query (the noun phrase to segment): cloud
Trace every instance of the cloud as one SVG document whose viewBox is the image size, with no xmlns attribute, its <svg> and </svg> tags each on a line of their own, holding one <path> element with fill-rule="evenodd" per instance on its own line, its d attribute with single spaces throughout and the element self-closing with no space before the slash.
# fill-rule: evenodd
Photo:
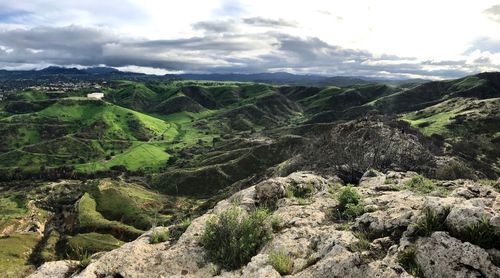
<svg viewBox="0 0 500 278">
<path fill-rule="evenodd" d="M 466 53 L 469 54 L 476 50 L 493 52 L 497 52 L 500 53 L 500 39 L 497 39 L 489 37 L 483 37 L 473 41 L 472 45 L 467 49 Z"/>
<path fill-rule="evenodd" d="M 260 17 L 251 17 L 249 18 L 244 18 L 243 21 L 245 24 L 257 26 L 268 27 L 296 27 L 298 23 L 290 21 L 289 21 L 282 19 L 272 19 Z"/>
<path fill-rule="evenodd" d="M 500 5 L 495 5 L 485 10 L 484 13 L 492 20 L 496 21 L 500 23 Z"/>
<path fill-rule="evenodd" d="M 496 66 L 491 62 L 498 58 L 489 52 L 474 53 L 474 61 L 419 61 L 410 57 L 400 57 L 392 55 L 374 55 L 367 51 L 346 48 L 330 44 L 316 37 L 301 37 L 274 31 L 255 33 L 245 33 L 239 32 L 227 33 L 226 22 L 219 22 L 220 26 L 205 22 L 196 25 L 204 30 L 222 30 L 220 34 L 206 33 L 202 36 L 164 40 L 152 40 L 120 35 L 105 28 L 93 28 L 77 26 L 55 27 L 42 27 L 0 31 L 0 67 L 22 68 L 26 65 L 68 65 L 91 66 L 103 65 L 120 68 L 150 69 L 172 71 L 215 73 L 246 73 L 284 71 L 299 73 L 318 73 L 328 75 L 353 75 L 401 77 L 406 76 L 423 76 L 456 77 Z"/>
<path fill-rule="evenodd" d="M 203 30 L 207 32 L 220 33 L 234 32 L 238 30 L 236 26 L 236 22 L 233 20 L 218 20 L 216 21 L 204 21 L 198 22 L 192 25 L 195 30 Z"/>
</svg>

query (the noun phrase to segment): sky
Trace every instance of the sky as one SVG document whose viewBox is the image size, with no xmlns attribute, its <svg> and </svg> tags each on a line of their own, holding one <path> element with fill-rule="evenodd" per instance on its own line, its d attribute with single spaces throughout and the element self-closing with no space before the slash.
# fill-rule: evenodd
<svg viewBox="0 0 500 278">
<path fill-rule="evenodd" d="M 437 79 L 454 78 L 486 71 L 500 71 L 500 1 L 480 0 L 471 1 L 433 0 L 328 0 L 287 1 L 275 0 L 181 0 L 71 0 L 0 0 L 0 69 L 38 69 L 50 66 L 80 67 L 107 66 L 123 70 L 156 74 L 177 73 L 235 73 L 288 72 L 298 74 L 308 74 L 402 78 L 422 78 Z"/>
</svg>

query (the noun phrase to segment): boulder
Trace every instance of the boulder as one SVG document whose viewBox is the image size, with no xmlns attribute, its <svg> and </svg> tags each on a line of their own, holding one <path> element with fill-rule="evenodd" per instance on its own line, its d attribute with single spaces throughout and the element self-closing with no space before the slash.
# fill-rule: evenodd
<svg viewBox="0 0 500 278">
<path fill-rule="evenodd" d="M 434 232 L 431 237 L 421 238 L 416 243 L 416 261 L 422 270 L 426 277 L 432 278 L 479 277 L 500 277 L 500 268 L 496 267 L 489 258 L 489 254 L 483 249 L 467 242 L 463 242 L 457 239 L 452 237 L 446 232 Z"/>
<path fill-rule="evenodd" d="M 70 276 L 74 271 L 79 261 L 64 260 L 66 261 L 59 261 L 47 262 L 38 268 L 34 273 L 29 276 L 29 278 L 65 278 Z"/>
</svg>

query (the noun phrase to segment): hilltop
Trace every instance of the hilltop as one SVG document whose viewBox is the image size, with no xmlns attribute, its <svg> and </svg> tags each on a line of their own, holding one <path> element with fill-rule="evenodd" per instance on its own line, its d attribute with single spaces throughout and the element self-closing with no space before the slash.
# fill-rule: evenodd
<svg viewBox="0 0 500 278">
<path fill-rule="evenodd" d="M 143 246 L 151 235 L 150 226 L 165 226 L 179 237 L 192 220 L 186 236 L 161 247 L 170 250 L 183 249 L 185 240 L 194 244 L 193 233 L 200 234 L 210 209 L 223 200 L 246 205 L 246 194 L 268 179 L 280 180 L 305 170 L 314 182 L 321 181 L 310 199 L 304 199 L 279 196 L 278 211 L 304 208 L 309 213 L 326 213 L 338 205 L 334 196 L 342 191 L 335 184 L 358 186 L 363 198 L 387 198 L 408 198 L 416 202 L 405 225 L 397 228 L 397 236 L 391 240 L 398 250 L 404 245 L 401 235 L 419 216 L 430 194 L 451 202 L 447 195 L 465 199 L 483 198 L 480 202 L 497 216 L 498 210 L 493 200 L 497 194 L 494 189 L 484 193 L 485 188 L 494 187 L 500 175 L 500 73 L 483 73 L 454 80 L 407 84 L 367 83 L 337 86 L 321 85 L 306 86 L 232 81 L 166 80 L 162 79 L 110 78 L 98 88 L 81 88 L 60 92 L 28 89 L 9 94 L 0 104 L 0 232 L 2 245 L 11 247 L 21 245 L 24 251 L 14 256 L 14 251 L 0 252 L 0 259 L 13 259 L 16 263 L 0 265 L 0 271 L 19 274 L 47 261 L 70 258 L 80 260 L 91 254 L 118 248 L 144 248 L 144 255 L 161 254 L 154 245 Z M 339 242 L 348 258 L 363 256 L 363 250 L 349 249 L 361 227 L 357 223 L 387 210 L 377 209 L 358 215 L 348 222 L 333 220 L 322 214 L 320 224 L 306 224 L 312 233 L 344 227 L 342 235 L 353 240 Z M 428 187 L 421 198 L 407 193 L 403 188 L 389 189 L 389 185 L 402 185 L 417 173 L 424 178 Z M 121 74 L 104 68 L 88 70 L 49 68 L 44 74 L 52 76 Z M 307 268 L 302 268 L 310 255 L 292 253 L 295 275 L 304 274 Z M 386 180 L 366 185 L 371 169 Z M 97 90 L 105 95 L 101 100 L 88 98 L 86 94 Z M 285 225 L 295 234 L 300 226 L 297 219 Z M 388 265 L 396 267 L 395 254 L 382 249 L 391 261 Z M 364 263 L 380 265 L 382 253 Z M 376 244 L 389 234 L 383 234 L 363 245 Z M 255 260 L 263 264 L 267 246 Z M 299 185 L 292 180 L 285 181 L 283 188 Z M 474 194 L 479 197 L 463 197 L 467 189 Z M 425 237 L 417 249 L 433 238 Z M 104 267 L 95 256 L 99 272 Z M 321 262 L 326 253 L 321 253 L 315 262 Z M 389 219 L 400 204 L 394 204 Z M 250 203 L 262 203 L 253 196 Z M 439 241 L 447 236 L 438 233 Z M 120 271 L 126 277 L 129 270 Z"/>
</svg>

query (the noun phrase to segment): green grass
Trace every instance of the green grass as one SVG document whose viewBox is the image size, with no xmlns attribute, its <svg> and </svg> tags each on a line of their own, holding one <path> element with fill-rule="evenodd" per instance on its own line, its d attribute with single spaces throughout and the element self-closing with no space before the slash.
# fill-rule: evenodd
<svg viewBox="0 0 500 278">
<path fill-rule="evenodd" d="M 487 218 L 483 218 L 478 222 L 462 228 L 458 230 L 451 231 L 452 236 L 460 239 L 460 240 L 469 242 L 479 246 L 486 249 L 495 248 L 500 248 L 500 237 L 495 232 L 495 228 L 490 223 Z"/>
<path fill-rule="evenodd" d="M 27 211 L 28 211 L 25 204 L 25 198 L 17 193 L 16 195 L 6 196 L 0 196 L 0 230 L 10 224 L 14 221 L 26 215 Z"/>
<path fill-rule="evenodd" d="M 0 272 L 3 277 L 26 277 L 29 272 L 33 267 L 28 264 L 29 255 L 36 245 L 39 239 L 38 233 L 27 233 L 25 234 L 14 234 L 4 238 L 0 238 Z"/>
<path fill-rule="evenodd" d="M 183 219 L 183 220 L 171 227 L 170 232 L 171 236 L 175 239 L 178 240 L 191 224 L 191 219 L 187 218 Z"/>
<path fill-rule="evenodd" d="M 79 256 L 76 253 L 92 254 L 103 251 L 109 251 L 117 248 L 121 246 L 124 242 L 117 239 L 109 234 L 103 234 L 93 232 L 89 233 L 84 233 L 75 235 L 68 238 L 68 244 L 70 249 L 74 250 L 72 256 Z M 77 253 L 76 250 L 79 250 Z"/>
<path fill-rule="evenodd" d="M 409 246 L 403 251 L 398 255 L 398 261 L 401 266 L 410 274 L 416 277 L 422 278 L 425 277 L 421 268 L 416 261 L 416 250 L 414 246 Z"/>
<path fill-rule="evenodd" d="M 105 179 L 107 180 L 101 180 L 99 186 L 91 193 L 95 200 L 97 210 L 108 219 L 119 221 L 143 230 L 149 229 L 153 222 L 153 217 L 164 205 L 166 201 L 165 197 L 159 194 L 150 191 L 138 185 L 130 184 L 124 184 Z M 159 220 L 162 225 L 165 220 L 162 216 Z"/>
<path fill-rule="evenodd" d="M 439 113 L 428 117 L 422 118 L 417 118 L 414 113 L 410 113 L 407 117 L 403 118 L 410 123 L 414 127 L 418 128 L 424 134 L 428 136 L 435 134 L 443 135 L 447 134 L 448 130 L 445 125 L 449 125 L 453 121 L 450 119 L 456 115 L 452 112 L 445 112 Z"/>
<path fill-rule="evenodd" d="M 153 169 L 157 169 L 165 164 L 169 160 L 170 156 L 160 144 L 146 143 L 134 142 L 131 148 L 122 153 L 120 153 L 114 156 L 109 160 L 102 159 L 101 161 L 91 162 L 84 164 L 76 165 L 76 170 L 83 172 L 92 172 L 98 170 L 105 170 L 117 165 L 123 165 L 128 169 L 133 171 L 146 168 Z"/>
<path fill-rule="evenodd" d="M 121 234 L 128 237 L 139 236 L 143 231 L 129 225 L 126 225 L 120 222 L 116 221 L 111 221 L 103 217 L 101 213 L 96 210 L 97 205 L 94 199 L 87 193 L 85 193 L 80 200 L 78 205 L 77 214 L 77 228 L 82 231 L 99 231 L 108 233 L 113 232 Z"/>
<path fill-rule="evenodd" d="M 285 252 L 280 250 L 281 251 L 274 251 L 269 253 L 269 262 L 273 268 L 277 271 L 282 275 L 288 275 L 292 273 L 293 269 L 293 261 L 290 255 Z"/>
<path fill-rule="evenodd" d="M 416 175 L 407 181 L 403 184 L 403 187 L 410 190 L 411 191 L 422 194 L 427 194 L 432 192 L 436 190 L 436 187 L 432 181 L 420 175 Z"/>
<path fill-rule="evenodd" d="M 176 124 L 125 108 L 96 100 L 65 98 L 58 101 L 46 108 L 38 112 L 10 116 L 1 120 L 7 130 L 2 131 L 0 139 L 7 143 L 12 151 L 1 155 L 1 165 L 6 167 L 43 165 L 47 166 L 68 165 L 77 165 L 77 169 L 84 172 L 100 170 L 106 170 L 115 165 L 123 165 L 132 170 L 149 167 L 156 169 L 164 164 L 169 159 L 169 155 L 164 152 L 166 144 L 173 141 L 179 134 Z M 104 159 L 111 154 L 112 161 Z"/>
<path fill-rule="evenodd" d="M 352 244 L 351 245 L 350 247 L 352 251 L 357 252 L 361 252 L 370 249 L 370 245 L 371 243 L 370 238 L 370 234 L 366 232 L 360 231 L 358 231 L 354 233 L 354 234 L 358 240 Z"/>
<path fill-rule="evenodd" d="M 155 244 L 167 241 L 170 237 L 169 231 L 168 230 L 158 231 L 155 230 L 152 234 L 150 239 L 150 243 L 153 244 Z"/>
<path fill-rule="evenodd" d="M 434 211 L 429 208 L 426 208 L 421 211 L 421 215 L 418 221 L 413 225 L 414 229 L 414 236 L 422 236 L 426 237 L 431 235 L 435 231 L 441 231 L 446 230 L 445 220 L 449 212 L 449 208 L 444 209 L 443 213 L 438 214 L 438 212 Z"/>
</svg>

